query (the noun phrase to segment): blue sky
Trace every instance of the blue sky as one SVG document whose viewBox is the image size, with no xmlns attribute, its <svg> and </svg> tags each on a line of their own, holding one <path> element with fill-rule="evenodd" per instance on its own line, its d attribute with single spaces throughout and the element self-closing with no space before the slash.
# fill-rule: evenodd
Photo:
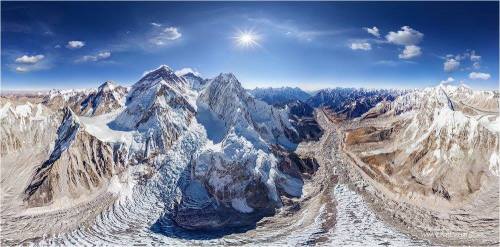
<svg viewBox="0 0 500 247">
<path fill-rule="evenodd" d="M 188 67 L 209 78 L 221 72 L 233 72 L 246 87 L 265 86 L 299 86 L 305 89 L 341 86 L 346 87 L 401 87 L 408 88 L 432 86 L 447 80 L 453 83 L 463 82 L 477 89 L 498 89 L 499 19 L 498 2 L 305 2 L 228 2 L 185 2 L 67 2 L 33 3 L 26 2 L 1 2 L 2 20 L 1 28 L 2 89 L 92 88 L 109 79 L 125 85 L 131 85 L 139 79 L 144 72 L 165 63 L 176 70 Z"/>
</svg>

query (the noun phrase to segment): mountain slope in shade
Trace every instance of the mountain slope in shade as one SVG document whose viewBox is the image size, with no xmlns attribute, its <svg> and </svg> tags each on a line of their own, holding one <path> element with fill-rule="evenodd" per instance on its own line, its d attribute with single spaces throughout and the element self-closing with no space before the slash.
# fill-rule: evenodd
<svg viewBox="0 0 500 247">
<path fill-rule="evenodd" d="M 307 103 L 314 108 L 319 107 L 325 107 L 338 115 L 339 117 L 349 119 L 359 117 L 380 102 L 385 101 L 392 101 L 398 96 L 409 92 L 405 90 L 368 89 L 360 88 L 334 88 L 332 89 L 326 89 L 320 90 L 313 96 L 307 100 Z"/>
<path fill-rule="evenodd" d="M 256 88 L 248 91 L 248 92 L 256 98 L 265 102 L 271 105 L 282 105 L 291 102 L 299 100 L 304 102 L 312 96 L 297 87 L 291 88 L 293 87 L 288 87 L 274 88 L 268 87 L 270 88 Z"/>
<path fill-rule="evenodd" d="M 63 119 L 57 131 L 57 138 L 52 152 L 47 160 L 37 167 L 29 184 L 25 190 L 25 200 L 29 206 L 43 206 L 51 203 L 56 199 L 61 200 L 68 198 L 76 199 L 87 195 L 94 191 L 99 189 L 106 185 L 110 178 L 124 169 L 124 150 L 119 150 L 114 152 L 113 147 L 99 140 L 85 131 L 77 117 L 69 108 L 65 108 Z"/>
</svg>

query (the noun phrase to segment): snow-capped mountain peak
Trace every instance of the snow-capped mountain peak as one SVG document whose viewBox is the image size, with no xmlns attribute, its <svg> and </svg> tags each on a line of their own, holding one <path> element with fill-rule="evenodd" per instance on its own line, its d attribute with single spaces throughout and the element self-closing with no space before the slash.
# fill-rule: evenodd
<svg viewBox="0 0 500 247">
<path fill-rule="evenodd" d="M 118 85 L 113 81 L 107 81 L 105 82 L 98 87 L 98 91 L 113 91 Z"/>
<path fill-rule="evenodd" d="M 158 83 L 162 81 L 167 82 L 171 82 L 182 83 L 182 81 L 175 73 L 171 68 L 166 65 L 162 65 L 156 69 L 146 73 L 145 74 L 135 85 L 134 83 L 134 87 L 143 86 L 145 84 Z"/>
</svg>

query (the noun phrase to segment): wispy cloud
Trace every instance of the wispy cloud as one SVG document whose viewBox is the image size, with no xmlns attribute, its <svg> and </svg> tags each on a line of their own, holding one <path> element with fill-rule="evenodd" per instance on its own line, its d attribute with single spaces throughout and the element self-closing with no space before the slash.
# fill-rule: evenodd
<svg viewBox="0 0 500 247">
<path fill-rule="evenodd" d="M 153 35 L 149 40 L 149 42 L 153 44 L 158 46 L 162 46 L 167 44 L 182 37 L 182 34 L 177 27 L 170 26 L 170 27 L 163 28 L 153 33 Z M 156 27 L 161 27 L 161 24 L 160 26 L 152 25 Z"/>
<path fill-rule="evenodd" d="M 379 29 L 375 26 L 371 28 L 365 27 L 366 28 L 362 28 L 366 31 L 370 34 L 371 34 L 376 37 L 379 38 L 380 38 L 381 35 L 380 34 Z"/>
<path fill-rule="evenodd" d="M 374 63 L 375 65 L 386 66 L 392 66 L 390 67 L 398 66 L 404 64 L 417 64 L 416 62 L 409 60 L 379 60 Z"/>
<path fill-rule="evenodd" d="M 446 72 L 451 72 L 457 70 L 460 66 L 460 61 L 454 58 L 447 58 L 443 65 L 445 73 Z"/>
<path fill-rule="evenodd" d="M 197 70 L 192 68 L 186 67 L 187 68 L 183 68 L 174 72 L 177 76 L 181 76 L 185 75 L 189 73 L 191 73 L 197 76 L 201 75 L 200 74 Z"/>
<path fill-rule="evenodd" d="M 453 82 L 456 80 L 452 77 L 448 77 L 446 80 L 442 80 L 441 83 L 444 84 L 448 84 Z"/>
<path fill-rule="evenodd" d="M 362 50 L 367 51 L 372 49 L 371 44 L 367 42 L 355 42 L 350 44 L 350 48 L 353 50 Z"/>
<path fill-rule="evenodd" d="M 469 78 L 475 80 L 479 79 L 482 80 L 486 80 L 490 79 L 491 75 L 488 73 L 476 72 L 472 72 L 469 74 Z"/>
<path fill-rule="evenodd" d="M 337 35 L 345 32 L 345 30 L 325 29 L 320 29 L 304 28 L 300 27 L 291 21 L 274 21 L 270 19 L 266 18 L 248 18 L 249 21 L 260 25 L 265 25 L 272 28 L 285 35 L 291 37 L 295 38 L 301 41 L 306 41 L 310 42 L 320 37 Z"/>
<path fill-rule="evenodd" d="M 110 57 L 111 57 L 111 52 L 107 51 L 102 51 L 104 52 L 100 52 L 95 55 L 86 55 L 74 61 L 78 63 L 83 62 L 94 62 L 106 59 Z"/>
</svg>

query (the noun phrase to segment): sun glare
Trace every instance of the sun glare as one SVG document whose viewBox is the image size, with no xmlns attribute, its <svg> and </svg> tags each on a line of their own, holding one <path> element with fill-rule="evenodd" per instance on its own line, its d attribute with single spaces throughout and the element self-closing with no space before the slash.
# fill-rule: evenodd
<svg viewBox="0 0 500 247">
<path fill-rule="evenodd" d="M 251 31 L 247 31 L 241 32 L 241 30 L 235 38 L 237 42 L 238 45 L 242 47 L 252 47 L 257 46 L 259 45 L 258 41 L 259 39 L 258 35 Z"/>
</svg>

